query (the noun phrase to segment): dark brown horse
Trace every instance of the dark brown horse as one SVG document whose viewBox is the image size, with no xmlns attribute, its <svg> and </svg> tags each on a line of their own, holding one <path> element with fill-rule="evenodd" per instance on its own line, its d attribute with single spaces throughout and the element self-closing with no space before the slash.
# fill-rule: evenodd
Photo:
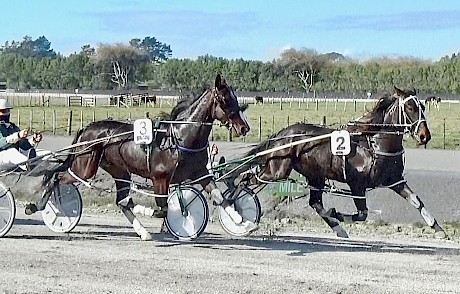
<svg viewBox="0 0 460 294">
<path fill-rule="evenodd" d="M 385 187 L 392 189 L 416 208 L 429 226 L 434 229 L 438 237 L 446 237 L 445 233 L 433 216 L 429 213 L 420 199 L 409 187 L 403 177 L 404 165 L 403 155 L 404 151 L 403 142 L 403 133 L 408 132 L 421 144 L 426 145 L 431 137 L 424 114 L 424 107 L 412 91 L 405 92 L 395 87 L 395 94 L 380 98 L 374 108 L 361 118 L 350 124 L 347 128 L 351 135 L 351 152 L 347 155 L 333 155 L 331 149 L 331 137 L 327 136 L 335 130 L 326 127 L 303 123 L 295 124 L 283 129 L 250 151 L 246 156 L 255 155 L 267 149 L 266 155 L 254 157 L 256 162 L 250 162 L 260 168 L 260 172 L 255 174 L 248 173 L 243 177 L 239 176 L 244 169 L 248 170 L 249 166 L 244 166 L 233 172 L 235 185 L 260 184 L 258 178 L 263 181 L 274 181 L 287 178 L 293 169 L 306 177 L 310 189 L 309 205 L 319 214 L 338 236 L 345 237 L 349 236 L 339 224 L 346 218 L 355 221 L 362 221 L 366 219 L 368 210 L 364 196 L 368 188 Z M 328 180 L 333 180 L 347 184 L 350 188 L 349 196 L 362 196 L 353 198 L 358 211 L 355 215 L 344 215 L 332 209 L 326 211 L 323 206 L 322 193 L 328 190 Z M 271 152 L 268 150 L 287 144 L 322 135 L 322 139 L 314 140 Z"/>
<path fill-rule="evenodd" d="M 29 204 L 26 208 L 26 213 L 31 213 L 44 208 L 48 197 L 54 186 L 59 182 L 51 180 L 57 175 L 60 183 L 84 182 L 94 176 L 99 166 L 109 173 L 115 180 L 117 192 L 116 201 L 137 232 L 143 240 L 149 240 L 151 236 L 135 217 L 131 209 L 135 206 L 129 194 L 131 182 L 131 173 L 152 180 L 155 195 L 168 195 L 170 183 L 179 183 L 188 179 L 198 179 L 210 173 L 206 166 L 208 159 L 207 148 L 213 120 L 218 120 L 226 126 L 233 129 L 237 135 L 245 135 L 249 130 L 249 126 L 244 116 L 233 91 L 218 74 L 213 87 L 204 91 L 199 97 L 180 101 L 167 118 L 170 122 L 160 123 L 159 129 L 165 132 L 157 132 L 152 144 L 147 146 L 135 144 L 133 140 L 133 124 L 119 121 L 105 120 L 92 123 L 78 133 L 72 143 L 77 145 L 62 165 L 47 172 L 43 182 L 45 189 L 44 197 L 36 204 Z M 215 203 L 224 206 L 232 218 L 238 223 L 242 223 L 242 218 L 223 198 L 212 179 L 208 177 L 199 182 L 211 196 Z M 155 197 L 158 209 L 153 216 L 165 217 L 167 212 L 167 197 Z"/>
</svg>

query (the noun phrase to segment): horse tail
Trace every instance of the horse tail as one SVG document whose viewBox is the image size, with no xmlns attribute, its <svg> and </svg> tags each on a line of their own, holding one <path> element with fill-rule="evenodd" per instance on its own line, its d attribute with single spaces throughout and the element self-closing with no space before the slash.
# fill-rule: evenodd
<svg viewBox="0 0 460 294">
<path fill-rule="evenodd" d="M 56 173 L 63 172 L 67 170 L 71 165 L 76 155 L 72 152 L 70 152 L 64 161 L 55 167 L 46 171 L 44 174 L 42 182 L 42 187 L 46 187 L 53 178 Z M 84 130 L 84 128 L 78 130 L 71 144 L 72 145 L 76 144 L 77 142 Z"/>
</svg>

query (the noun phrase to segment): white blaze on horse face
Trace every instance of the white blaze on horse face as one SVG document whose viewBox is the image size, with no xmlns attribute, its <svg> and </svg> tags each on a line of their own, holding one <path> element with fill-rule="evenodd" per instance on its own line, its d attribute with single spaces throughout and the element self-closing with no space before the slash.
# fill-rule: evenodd
<svg viewBox="0 0 460 294">
<path fill-rule="evenodd" d="M 239 114 L 241 118 L 245 124 L 246 126 L 250 127 L 246 116 L 240 109 Z"/>
</svg>

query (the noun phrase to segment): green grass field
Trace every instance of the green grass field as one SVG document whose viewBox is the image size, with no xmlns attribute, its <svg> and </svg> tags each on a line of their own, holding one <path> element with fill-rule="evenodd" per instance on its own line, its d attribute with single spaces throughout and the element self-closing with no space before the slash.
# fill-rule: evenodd
<svg viewBox="0 0 460 294">
<path fill-rule="evenodd" d="M 374 104 L 359 101 L 355 103 L 342 101 L 303 102 L 281 103 L 277 102 L 260 105 L 251 104 L 246 113 L 251 126 L 251 132 L 244 138 L 232 138 L 233 141 L 257 142 L 266 138 L 280 129 L 296 122 L 304 121 L 310 123 L 320 124 L 325 120 L 327 125 L 337 128 L 351 120 L 356 119 L 372 108 Z M 102 107 L 95 108 L 85 107 L 18 107 L 13 110 L 12 120 L 19 123 L 21 128 L 29 127 L 33 130 L 63 135 L 68 133 L 70 114 L 72 110 L 71 135 L 92 121 L 104 119 L 110 117 L 121 120 L 143 118 L 148 111 L 151 117 L 155 117 L 160 111 L 171 112 L 172 106 L 152 108 L 138 107 L 128 108 Z M 433 138 L 426 148 L 449 149 L 460 149 L 460 103 L 442 102 L 439 110 L 433 109 L 427 112 L 428 124 Z M 228 140 L 229 136 L 228 131 L 216 123 L 212 133 L 212 139 L 217 141 L 222 140 Z M 405 147 L 415 147 L 415 143 L 411 138 L 407 138 Z"/>
</svg>

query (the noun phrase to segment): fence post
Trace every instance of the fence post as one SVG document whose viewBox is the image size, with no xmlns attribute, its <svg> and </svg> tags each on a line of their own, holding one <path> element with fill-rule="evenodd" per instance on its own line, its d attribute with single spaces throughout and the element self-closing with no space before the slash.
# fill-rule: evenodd
<svg viewBox="0 0 460 294">
<path fill-rule="evenodd" d="M 355 100 L 353 100 L 354 106 L 354 112 L 358 111 L 357 110 L 357 101 Z"/>
<path fill-rule="evenodd" d="M 319 109 L 319 102 L 317 98 L 315 101 L 315 111 L 318 111 Z"/>
<path fill-rule="evenodd" d="M 228 131 L 228 141 L 231 142 L 232 140 L 232 131 L 231 127 Z"/>
<path fill-rule="evenodd" d="M 321 124 L 322 126 L 326 126 L 326 116 L 323 116 L 322 119 L 322 123 Z"/>
<path fill-rule="evenodd" d="M 20 110 L 18 107 L 17 116 L 17 125 L 20 126 Z"/>
<path fill-rule="evenodd" d="M 273 114 L 272 119 L 272 133 L 275 133 L 275 117 Z"/>
<path fill-rule="evenodd" d="M 83 121 L 84 119 L 83 114 L 83 110 L 81 110 L 80 113 L 80 129 L 84 128 L 83 127 Z"/>
<path fill-rule="evenodd" d="M 70 110 L 68 119 L 67 130 L 67 135 L 69 135 L 70 137 L 72 130 L 72 110 Z"/>
<path fill-rule="evenodd" d="M 46 112 L 44 108 L 43 111 L 43 128 L 41 129 L 45 130 L 46 128 Z"/>
<path fill-rule="evenodd" d="M 56 111 L 57 110 L 53 109 L 52 114 L 52 131 L 53 135 L 56 135 Z"/>
<path fill-rule="evenodd" d="M 290 118 L 291 117 L 287 116 L 287 126 L 291 125 L 290 124 Z"/>
<path fill-rule="evenodd" d="M 261 140 L 262 136 L 262 120 L 260 115 L 259 114 L 258 121 L 258 138 L 260 142 L 262 139 Z"/>
<path fill-rule="evenodd" d="M 443 121 L 443 149 L 446 149 L 446 118 L 444 118 Z"/>
<path fill-rule="evenodd" d="M 92 122 L 95 122 L 96 120 L 96 114 L 95 110 L 93 110 L 92 115 Z"/>
<path fill-rule="evenodd" d="M 33 126 L 33 109 L 30 109 L 29 114 L 29 130 L 31 130 Z"/>
</svg>

